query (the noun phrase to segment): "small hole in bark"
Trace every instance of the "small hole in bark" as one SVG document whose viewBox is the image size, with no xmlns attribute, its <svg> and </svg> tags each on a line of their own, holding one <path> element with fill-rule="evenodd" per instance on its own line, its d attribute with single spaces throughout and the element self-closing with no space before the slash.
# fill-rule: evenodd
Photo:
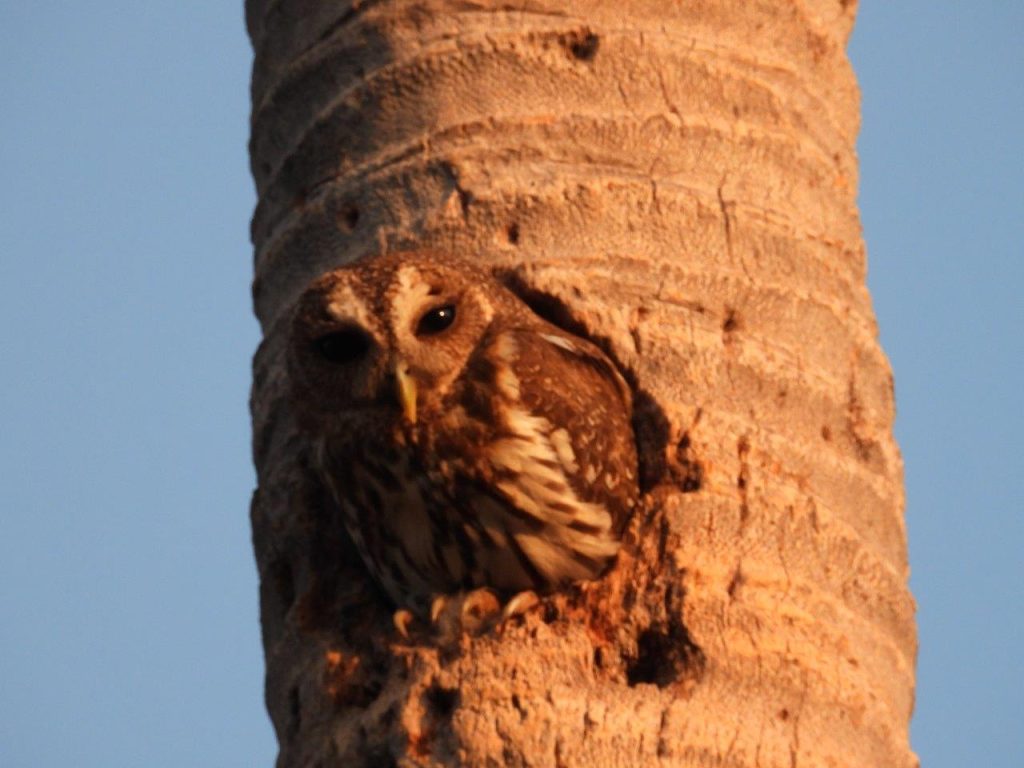
<svg viewBox="0 0 1024 768">
<path fill-rule="evenodd" d="M 518 223 L 512 223 L 508 225 L 506 232 L 508 242 L 513 245 L 518 245 L 520 238 L 520 231 Z"/>
<path fill-rule="evenodd" d="M 627 679 L 630 686 L 641 684 L 653 684 L 662 687 L 671 683 L 674 678 L 674 670 L 670 660 L 671 649 L 669 638 L 665 635 L 655 630 L 645 630 L 638 638 L 638 656 L 627 668 Z"/>
<path fill-rule="evenodd" d="M 748 456 L 750 451 L 750 443 L 746 436 L 742 436 L 737 443 L 737 453 L 740 465 L 740 470 L 737 477 L 737 487 L 742 491 L 746 489 L 748 484 L 749 472 Z"/>
<path fill-rule="evenodd" d="M 528 715 L 526 708 L 524 707 L 520 698 L 517 694 L 513 694 L 511 698 L 511 703 L 519 715 L 521 722 L 526 720 Z"/>
<path fill-rule="evenodd" d="M 631 585 L 626 587 L 623 597 L 623 606 L 626 611 L 630 611 L 635 604 L 638 597 L 637 588 Z"/>
<path fill-rule="evenodd" d="M 778 713 L 778 719 L 785 721 L 789 719 L 789 713 L 788 709 L 782 708 Z"/>
<path fill-rule="evenodd" d="M 542 605 L 541 619 L 546 624 L 551 624 L 558 620 L 559 616 L 558 608 L 552 602 L 547 602 Z"/>
<path fill-rule="evenodd" d="M 690 452 L 691 441 L 688 433 L 684 433 L 678 442 L 676 448 L 676 465 L 673 469 L 674 478 L 681 491 L 685 493 L 697 492 L 702 487 L 703 477 L 703 469 L 701 464 L 692 457 Z"/>
<path fill-rule="evenodd" d="M 436 683 L 426 691 L 425 697 L 428 704 L 441 718 L 448 719 L 452 714 L 458 705 L 460 698 L 460 693 L 457 689 L 447 688 L 441 686 Z"/>
<path fill-rule="evenodd" d="M 457 191 L 459 202 L 463 217 L 467 216 L 473 199 L 472 193 L 460 187 L 459 187 Z"/>
<path fill-rule="evenodd" d="M 350 203 L 343 206 L 338 213 L 337 220 L 343 230 L 350 233 L 354 231 L 359 221 L 360 215 L 358 207 Z"/>
<path fill-rule="evenodd" d="M 831 441 L 832 437 L 832 432 L 828 426 L 822 426 L 821 430 L 821 434 L 822 438 L 826 441 Z"/>
<path fill-rule="evenodd" d="M 685 628 L 680 624 L 674 623 L 667 627 L 649 628 L 643 631 L 637 639 L 637 656 L 627 666 L 627 681 L 630 686 L 641 684 L 652 684 L 663 688 L 679 680 L 692 670 L 699 670 L 703 664 L 703 652 L 690 638 Z"/>
<path fill-rule="evenodd" d="M 588 30 L 581 30 L 564 36 L 563 42 L 572 58 L 581 61 L 589 62 L 595 58 L 598 49 L 600 40 L 598 36 Z"/>
<path fill-rule="evenodd" d="M 731 599 L 735 599 L 743 583 L 743 577 L 741 569 L 737 567 L 732 576 L 729 584 L 727 588 L 727 593 Z"/>
<path fill-rule="evenodd" d="M 724 333 L 729 334 L 735 332 L 739 327 L 739 318 L 735 310 L 731 308 L 727 310 L 725 318 L 722 325 L 722 329 Z"/>
</svg>

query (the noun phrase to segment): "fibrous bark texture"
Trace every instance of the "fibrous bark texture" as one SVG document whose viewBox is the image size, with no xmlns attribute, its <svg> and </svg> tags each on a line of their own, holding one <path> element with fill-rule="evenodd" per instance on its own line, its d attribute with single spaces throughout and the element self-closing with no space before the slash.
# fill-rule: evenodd
<svg viewBox="0 0 1024 768">
<path fill-rule="evenodd" d="M 858 96 L 844 49 L 856 3 L 845 0 L 492 2 L 488 0 L 247 0 L 247 18 L 255 50 L 251 153 L 259 200 L 252 224 L 256 266 L 254 302 L 265 336 L 255 362 L 253 413 L 259 486 L 252 509 L 267 664 L 267 702 L 281 744 L 278 766 L 467 765 L 910 766 L 917 763 L 907 744 L 916 639 L 907 576 L 901 461 L 892 437 L 893 389 L 865 285 L 865 257 L 855 205 Z M 614 356 L 634 384 L 645 489 L 616 568 L 600 581 L 556 596 L 492 632 L 438 645 L 425 634 L 402 640 L 391 626 L 391 609 L 369 583 L 308 463 L 287 406 L 282 350 L 289 307 L 308 281 L 334 266 L 385 251 L 425 247 L 505 269 Z"/>
</svg>

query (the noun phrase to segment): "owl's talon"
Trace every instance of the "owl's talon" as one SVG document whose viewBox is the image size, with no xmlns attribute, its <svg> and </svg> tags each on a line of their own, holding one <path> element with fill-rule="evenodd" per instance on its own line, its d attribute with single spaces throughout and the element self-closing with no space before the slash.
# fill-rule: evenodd
<svg viewBox="0 0 1024 768">
<path fill-rule="evenodd" d="M 449 598 L 445 595 L 441 594 L 436 596 L 431 603 L 430 612 L 430 620 L 432 625 L 437 625 L 449 602 Z"/>
<path fill-rule="evenodd" d="M 526 590 L 513 596 L 504 607 L 501 613 L 501 619 L 506 620 L 510 618 L 524 614 L 530 609 L 539 604 L 540 600 L 536 593 L 531 590 Z"/>
<path fill-rule="evenodd" d="M 400 609 L 395 611 L 392 618 L 395 629 L 403 639 L 409 639 L 409 626 L 414 620 L 413 614 L 408 610 L 404 609 Z"/>
</svg>

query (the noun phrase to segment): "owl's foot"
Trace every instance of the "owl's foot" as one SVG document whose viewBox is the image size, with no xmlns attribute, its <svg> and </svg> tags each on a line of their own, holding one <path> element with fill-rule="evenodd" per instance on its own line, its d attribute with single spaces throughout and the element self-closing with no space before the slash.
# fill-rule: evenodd
<svg viewBox="0 0 1024 768">
<path fill-rule="evenodd" d="M 455 637 L 464 633 L 474 635 L 485 631 L 500 616 L 501 604 L 496 594 L 488 588 L 480 588 L 467 592 L 463 592 L 452 595 L 438 595 L 431 604 L 430 619 L 434 629 L 441 637 Z"/>
<path fill-rule="evenodd" d="M 502 611 L 502 620 L 521 615 L 538 604 L 540 600 L 536 593 L 531 590 L 527 590 L 516 594 L 507 602 Z"/>
<path fill-rule="evenodd" d="M 414 617 L 413 613 L 406 609 L 398 609 L 393 613 L 392 620 L 395 628 L 399 634 L 404 639 L 409 639 L 409 627 L 414 621 Z"/>
<path fill-rule="evenodd" d="M 531 591 L 526 591 L 516 594 L 503 606 L 495 592 L 487 588 L 480 588 L 467 592 L 436 596 L 432 603 L 430 613 L 431 622 L 436 633 L 442 638 L 452 638 L 464 634 L 477 635 L 489 630 L 509 618 L 523 614 L 539 602 L 537 595 Z"/>
<path fill-rule="evenodd" d="M 471 591 L 436 596 L 431 603 L 429 615 L 430 628 L 442 641 L 455 639 L 463 634 L 479 635 L 509 619 L 524 614 L 539 603 L 539 597 L 532 591 L 519 592 L 503 605 L 494 591 L 488 588 L 479 588 Z M 403 608 L 395 611 L 392 616 L 392 622 L 399 636 L 408 641 L 419 622 L 412 611 Z"/>
</svg>

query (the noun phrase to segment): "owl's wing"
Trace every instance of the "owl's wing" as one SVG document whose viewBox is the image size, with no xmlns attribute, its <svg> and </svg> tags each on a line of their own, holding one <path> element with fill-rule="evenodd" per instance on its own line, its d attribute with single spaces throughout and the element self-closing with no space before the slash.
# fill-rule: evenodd
<svg viewBox="0 0 1024 768">
<path fill-rule="evenodd" d="M 595 577 L 618 550 L 620 530 L 636 498 L 637 466 L 629 391 L 611 362 L 595 347 L 582 339 L 565 336 L 555 329 L 513 328 L 497 333 L 481 352 L 487 364 L 480 369 L 490 372 L 496 431 L 494 437 L 483 449 L 491 490 L 499 494 L 518 520 L 505 522 L 506 534 L 546 581 L 553 583 Z"/>
<path fill-rule="evenodd" d="M 559 464 L 574 489 L 583 500 L 604 505 L 614 512 L 620 507 L 631 508 L 635 500 L 637 480 L 637 458 L 632 426 L 632 403 L 629 388 L 613 364 L 597 347 L 583 339 L 567 336 L 555 330 L 524 329 L 505 332 L 497 343 L 513 347 L 503 351 L 513 374 L 518 381 L 518 405 L 533 417 L 547 422 L 552 428 L 547 434 L 559 457 Z"/>
</svg>

